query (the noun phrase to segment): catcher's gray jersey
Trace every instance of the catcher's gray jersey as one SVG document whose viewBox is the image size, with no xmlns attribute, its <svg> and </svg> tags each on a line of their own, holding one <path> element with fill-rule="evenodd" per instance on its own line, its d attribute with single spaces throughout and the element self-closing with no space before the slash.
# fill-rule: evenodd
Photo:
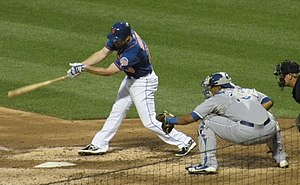
<svg viewBox="0 0 300 185">
<path fill-rule="evenodd" d="M 223 89 L 214 96 L 210 98 L 205 100 L 202 104 L 198 105 L 193 112 L 197 114 L 202 119 L 206 116 L 213 113 L 222 116 L 224 116 L 234 121 L 238 121 L 242 120 L 254 123 L 260 125 L 264 123 L 268 118 L 268 114 L 267 111 L 261 104 L 264 99 L 270 99 L 264 94 L 259 92 L 254 89 L 250 89 L 242 88 L 236 86 L 235 88 L 229 88 Z"/>
</svg>

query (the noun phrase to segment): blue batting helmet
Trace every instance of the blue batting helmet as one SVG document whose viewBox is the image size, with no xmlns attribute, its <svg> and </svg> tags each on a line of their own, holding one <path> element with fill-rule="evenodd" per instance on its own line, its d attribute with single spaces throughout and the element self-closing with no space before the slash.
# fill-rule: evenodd
<svg viewBox="0 0 300 185">
<path fill-rule="evenodd" d="M 116 42 L 121 40 L 127 37 L 127 36 L 131 36 L 132 35 L 131 32 L 131 28 L 128 22 L 118 22 L 114 24 L 111 29 L 111 32 L 107 34 L 107 38 L 113 42 Z"/>
</svg>

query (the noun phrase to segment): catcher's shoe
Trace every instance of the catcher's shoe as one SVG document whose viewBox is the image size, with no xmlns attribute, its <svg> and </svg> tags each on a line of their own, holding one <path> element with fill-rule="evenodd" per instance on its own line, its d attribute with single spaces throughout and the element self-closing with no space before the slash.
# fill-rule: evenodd
<svg viewBox="0 0 300 185">
<path fill-rule="evenodd" d="M 78 154 L 82 156 L 89 155 L 101 155 L 105 153 L 106 153 L 107 150 L 105 150 L 96 146 L 92 144 L 91 144 L 87 145 L 87 146 L 83 148 L 78 151 Z"/>
<path fill-rule="evenodd" d="M 195 148 L 196 144 L 196 143 L 195 141 L 191 139 L 185 147 L 181 148 L 182 149 L 178 152 L 180 153 L 175 154 L 175 156 L 180 157 L 187 155 L 191 150 Z"/>
<path fill-rule="evenodd" d="M 193 164 L 190 166 L 185 167 L 186 170 L 190 169 L 188 168 L 193 168 L 201 165 L 202 164 Z"/>
<path fill-rule="evenodd" d="M 284 160 L 280 162 L 279 161 L 278 166 L 281 168 L 288 168 L 289 164 L 287 160 Z"/>
<path fill-rule="evenodd" d="M 193 165 L 189 167 L 186 167 L 186 169 L 189 173 L 190 174 L 213 174 L 217 173 L 217 169 L 213 167 L 208 166 L 204 166 L 200 164 L 198 165 Z"/>
</svg>

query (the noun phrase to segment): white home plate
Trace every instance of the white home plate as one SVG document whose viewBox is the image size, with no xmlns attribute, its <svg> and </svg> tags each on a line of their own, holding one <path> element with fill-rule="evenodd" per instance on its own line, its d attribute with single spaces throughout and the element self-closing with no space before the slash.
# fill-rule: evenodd
<svg viewBox="0 0 300 185">
<path fill-rule="evenodd" d="M 0 146 L 0 152 L 1 150 L 4 151 L 10 151 L 11 149 L 4 147 Z"/>
<path fill-rule="evenodd" d="M 36 168 L 55 168 L 62 167 L 75 166 L 75 164 L 67 162 L 45 162 L 47 163 L 43 163 L 39 165 L 33 167 Z"/>
</svg>

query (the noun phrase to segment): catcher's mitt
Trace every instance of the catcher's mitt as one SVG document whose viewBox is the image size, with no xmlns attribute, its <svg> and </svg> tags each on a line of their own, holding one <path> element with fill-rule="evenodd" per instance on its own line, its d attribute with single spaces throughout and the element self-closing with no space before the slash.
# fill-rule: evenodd
<svg viewBox="0 0 300 185">
<path fill-rule="evenodd" d="M 166 122 L 166 118 L 169 117 L 174 117 L 174 115 L 170 113 L 169 113 L 166 111 L 164 111 L 164 112 L 157 115 L 156 118 L 158 121 L 162 122 L 162 130 L 167 134 L 169 134 L 172 130 L 174 127 L 174 125 L 173 124 L 169 124 Z"/>
</svg>

